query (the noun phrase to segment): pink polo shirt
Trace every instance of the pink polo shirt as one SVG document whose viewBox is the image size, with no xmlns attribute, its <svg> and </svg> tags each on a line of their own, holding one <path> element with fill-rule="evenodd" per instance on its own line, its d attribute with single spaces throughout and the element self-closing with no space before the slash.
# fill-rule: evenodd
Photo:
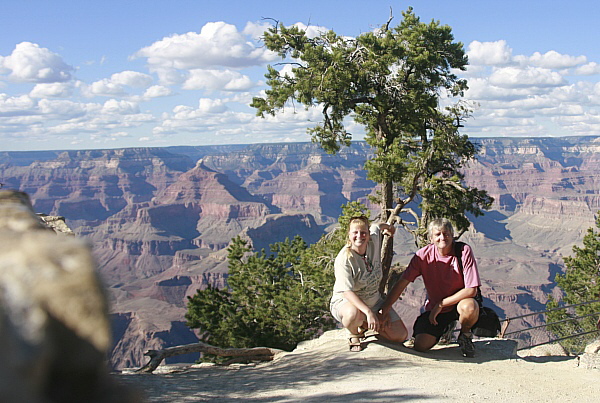
<svg viewBox="0 0 600 403">
<path fill-rule="evenodd" d="M 422 276 L 428 297 L 425 308 L 428 311 L 443 299 L 455 293 L 464 288 L 468 288 L 477 287 L 481 285 L 476 261 L 471 248 L 468 244 L 463 244 L 462 255 L 463 272 L 464 278 L 461 274 L 457 259 L 454 255 L 454 250 L 452 250 L 451 255 L 442 256 L 434 244 L 430 244 L 417 251 L 411 260 L 408 267 L 401 277 L 413 283 L 417 277 Z M 442 308 L 442 312 L 450 311 L 453 307 L 451 306 Z"/>
</svg>

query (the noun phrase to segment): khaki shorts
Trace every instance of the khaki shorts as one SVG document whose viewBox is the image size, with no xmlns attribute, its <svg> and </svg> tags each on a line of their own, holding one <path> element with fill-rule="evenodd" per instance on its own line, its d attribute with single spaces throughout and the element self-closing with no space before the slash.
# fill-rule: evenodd
<svg viewBox="0 0 600 403">
<path fill-rule="evenodd" d="M 339 312 L 340 309 L 344 304 L 350 302 L 345 299 L 340 299 L 330 304 L 330 311 L 333 316 L 338 322 L 342 322 Z M 392 308 L 389 312 L 390 318 L 390 322 L 394 322 L 400 320 L 400 318 L 396 311 Z M 383 304 L 384 300 L 380 298 L 376 304 L 370 308 L 375 312 L 377 312 Z"/>
</svg>

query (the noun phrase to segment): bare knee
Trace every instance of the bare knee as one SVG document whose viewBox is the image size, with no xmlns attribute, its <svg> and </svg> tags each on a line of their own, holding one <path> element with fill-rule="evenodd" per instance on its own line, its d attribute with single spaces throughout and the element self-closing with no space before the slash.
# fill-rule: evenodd
<svg viewBox="0 0 600 403">
<path fill-rule="evenodd" d="M 477 321 L 479 314 L 479 307 L 477 302 L 472 298 L 468 298 L 459 302 L 457 308 L 459 315 L 459 320 L 461 324 L 468 324 L 472 325 Z"/>
<path fill-rule="evenodd" d="M 364 322 L 366 318 L 364 314 L 350 302 L 346 302 L 341 308 L 339 313 L 342 320 L 342 325 L 346 328 L 351 329 L 355 328 L 359 326 Z"/>
<path fill-rule="evenodd" d="M 381 333 L 383 337 L 390 341 L 398 343 L 402 343 L 406 340 L 408 336 L 408 332 L 405 326 L 401 320 L 397 320 L 399 321 L 392 322 L 391 327 L 387 329 Z"/>
<path fill-rule="evenodd" d="M 423 352 L 430 350 L 437 342 L 437 340 L 435 336 L 427 334 L 420 334 L 415 337 L 414 348 L 416 351 Z"/>
</svg>

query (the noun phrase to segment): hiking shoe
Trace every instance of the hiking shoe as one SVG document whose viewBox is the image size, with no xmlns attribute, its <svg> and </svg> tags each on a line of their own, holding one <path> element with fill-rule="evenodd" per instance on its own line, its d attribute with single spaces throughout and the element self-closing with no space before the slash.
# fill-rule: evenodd
<svg viewBox="0 0 600 403">
<path fill-rule="evenodd" d="M 466 357 L 470 358 L 474 357 L 475 350 L 474 345 L 472 339 L 472 334 L 467 336 L 467 335 L 461 332 L 457 340 L 462 352 L 463 356 Z"/>
<path fill-rule="evenodd" d="M 457 323 L 457 321 L 452 321 L 448 326 L 446 330 L 439 340 L 438 344 L 442 345 L 446 345 L 450 343 L 452 339 L 453 333 Z"/>
</svg>

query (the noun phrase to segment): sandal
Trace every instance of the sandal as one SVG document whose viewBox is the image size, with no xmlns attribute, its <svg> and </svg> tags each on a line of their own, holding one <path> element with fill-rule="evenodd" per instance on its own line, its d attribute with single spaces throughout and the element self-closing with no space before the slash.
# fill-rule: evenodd
<svg viewBox="0 0 600 403">
<path fill-rule="evenodd" d="M 349 345 L 349 350 L 353 352 L 358 352 L 363 350 L 363 346 L 361 341 L 364 337 L 364 333 L 360 333 L 358 334 L 350 334 L 349 337 L 348 341 Z M 354 341 L 354 340 L 358 340 L 359 341 Z"/>
</svg>

